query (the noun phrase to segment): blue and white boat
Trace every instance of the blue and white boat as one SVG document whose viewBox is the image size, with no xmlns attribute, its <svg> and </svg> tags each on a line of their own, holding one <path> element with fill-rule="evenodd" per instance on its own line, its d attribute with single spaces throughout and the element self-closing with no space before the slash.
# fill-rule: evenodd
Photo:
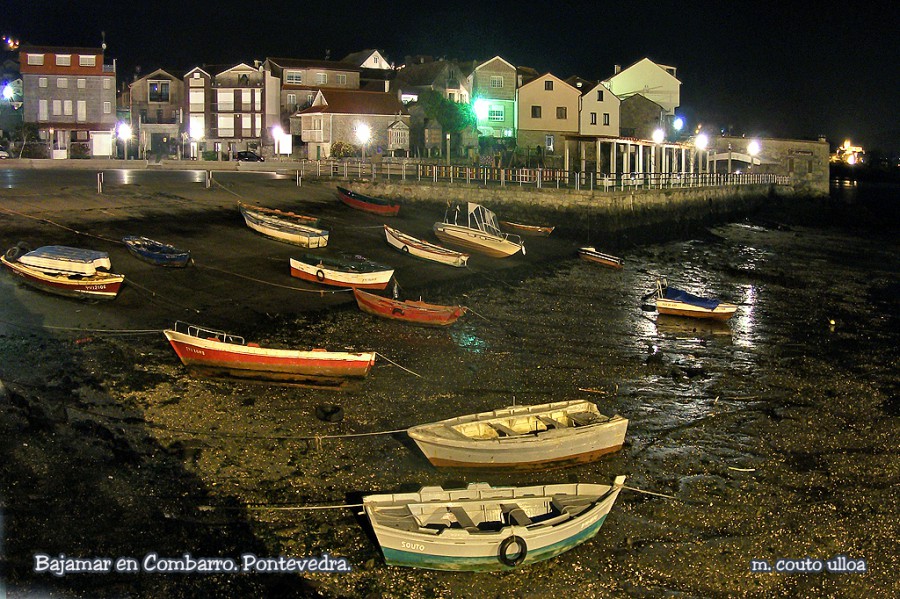
<svg viewBox="0 0 900 599">
<path fill-rule="evenodd" d="M 98 270 L 107 272 L 112 268 L 108 253 L 101 251 L 63 246 L 44 246 L 28 252 L 21 244 L 8 250 L 6 257 L 11 260 L 48 274 L 79 275 L 88 277 L 96 274 Z M 17 255 L 13 256 L 14 251 Z"/>
<path fill-rule="evenodd" d="M 131 254 L 140 259 L 155 265 L 171 267 L 186 267 L 191 259 L 190 251 L 181 249 L 171 245 L 141 236 L 126 236 L 122 240 Z"/>
<path fill-rule="evenodd" d="M 468 571 L 504 570 L 552 558 L 592 538 L 599 531 L 624 484 L 625 476 L 618 476 L 613 485 L 576 483 L 518 487 L 492 487 L 486 483 L 473 483 L 464 489 L 446 490 L 440 487 L 423 487 L 419 492 L 373 495 L 363 497 L 363 507 L 373 527 L 387 564 L 439 570 Z"/>
</svg>

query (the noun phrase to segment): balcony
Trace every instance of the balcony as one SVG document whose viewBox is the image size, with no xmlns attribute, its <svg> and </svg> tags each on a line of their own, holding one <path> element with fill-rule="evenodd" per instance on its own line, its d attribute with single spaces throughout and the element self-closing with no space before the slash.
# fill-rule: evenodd
<svg viewBox="0 0 900 599">
<path fill-rule="evenodd" d="M 324 132 L 321 130 L 302 130 L 301 135 L 302 140 L 306 142 L 324 142 Z"/>
</svg>

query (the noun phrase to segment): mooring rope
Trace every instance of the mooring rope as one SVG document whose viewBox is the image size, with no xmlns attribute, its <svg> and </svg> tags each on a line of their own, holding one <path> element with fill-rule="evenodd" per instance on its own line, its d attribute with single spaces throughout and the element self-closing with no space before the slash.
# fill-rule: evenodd
<svg viewBox="0 0 900 599">
<path fill-rule="evenodd" d="M 649 491 L 644 490 L 629 486 L 623 484 L 621 488 L 644 494 L 680 501 L 677 497 L 670 495 Z"/>
<path fill-rule="evenodd" d="M 306 289 L 267 281 L 230 271 L 194 262 L 194 266 L 197 268 L 212 270 L 218 272 L 258 283 L 270 286 L 296 291 L 312 293 L 317 293 L 321 295 L 328 294 L 351 292 L 352 288 L 345 288 L 333 290 L 319 289 Z"/>
<path fill-rule="evenodd" d="M 0 208 L 0 211 L 45 223 L 49 224 L 74 233 L 80 235 L 94 238 L 113 243 L 123 244 L 122 240 L 117 240 L 94 234 L 81 231 L 61 224 L 46 218 L 34 216 L 6 208 Z"/>
<path fill-rule="evenodd" d="M 2 319 L 0 319 L 0 323 L 19 328 L 26 329 L 70 331 L 71 332 L 95 334 L 126 335 L 158 334 L 163 333 L 164 329 L 88 329 L 76 327 L 68 327 L 45 325 L 34 325 L 18 323 Z"/>
<path fill-rule="evenodd" d="M 423 378 L 419 374 L 393 361 L 382 354 L 376 351 L 376 355 L 379 356 L 388 362 L 400 368 L 405 371 L 410 373 L 420 378 Z"/>
</svg>

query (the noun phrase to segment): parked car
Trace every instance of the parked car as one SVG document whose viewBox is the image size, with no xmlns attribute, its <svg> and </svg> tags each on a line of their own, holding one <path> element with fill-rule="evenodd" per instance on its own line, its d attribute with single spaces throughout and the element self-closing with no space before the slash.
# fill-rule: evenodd
<svg viewBox="0 0 900 599">
<path fill-rule="evenodd" d="M 7 150 L 3 149 L 0 149 L 0 159 L 6 159 L 10 158 L 10 155 Z"/>
<path fill-rule="evenodd" d="M 256 162 L 262 162 L 266 160 L 261 156 L 252 151 L 239 151 L 235 156 L 235 160 L 239 161 Z"/>
</svg>

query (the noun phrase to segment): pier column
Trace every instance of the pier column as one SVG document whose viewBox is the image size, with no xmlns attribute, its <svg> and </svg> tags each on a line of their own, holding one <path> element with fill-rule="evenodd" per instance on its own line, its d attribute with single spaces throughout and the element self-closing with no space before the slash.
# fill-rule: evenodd
<svg viewBox="0 0 900 599">
<path fill-rule="evenodd" d="M 610 157 L 610 173 L 614 178 L 616 174 L 617 164 L 616 166 L 617 158 L 617 142 L 611 142 Z"/>
</svg>

